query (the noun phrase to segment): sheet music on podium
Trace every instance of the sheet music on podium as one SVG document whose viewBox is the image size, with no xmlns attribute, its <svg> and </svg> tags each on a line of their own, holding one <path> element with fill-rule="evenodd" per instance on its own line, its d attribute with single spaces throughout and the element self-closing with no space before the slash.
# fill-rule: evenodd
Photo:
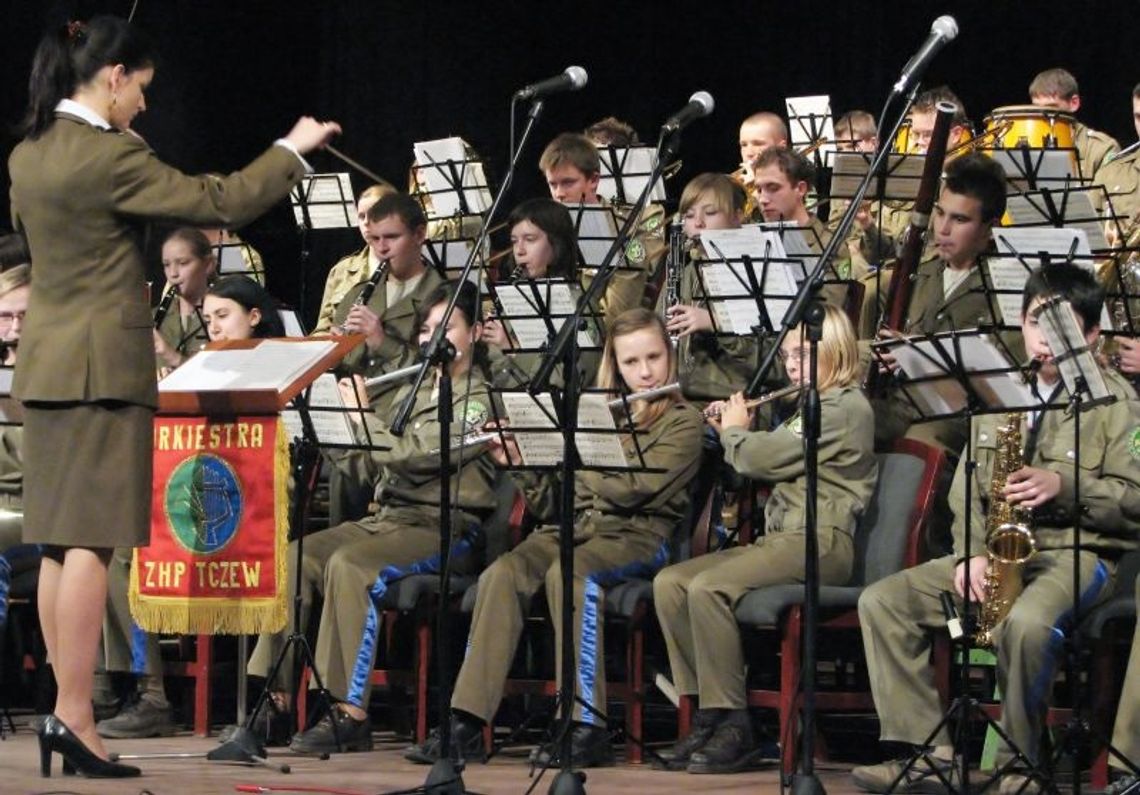
<svg viewBox="0 0 1140 795">
<path fill-rule="evenodd" d="M 1041 303 L 1036 309 L 1039 325 L 1054 355 L 1059 372 L 1067 390 L 1073 395 L 1082 384 L 1093 402 L 1104 402 L 1112 397 L 1092 350 L 1086 340 L 1071 303 L 1055 296 Z"/>
<path fill-rule="evenodd" d="M 340 228 L 353 227 L 357 224 L 355 201 L 348 172 L 309 174 L 303 176 L 300 186 L 289 194 L 296 224 L 300 227 L 304 227 L 305 217 L 304 211 L 296 191 L 302 191 L 312 229 Z"/>
<path fill-rule="evenodd" d="M 1020 329 L 1023 290 L 1031 271 L 1040 267 L 1043 252 L 1053 261 L 1064 261 L 1073 253 L 1073 263 L 1096 275 L 1096 268 L 1087 237 L 1083 229 L 1063 227 L 1002 227 L 994 230 L 993 234 L 997 252 L 986 259 L 990 278 L 997 300 L 1003 327 Z M 1108 311 L 1103 309 L 1101 319 L 1102 328 L 1111 328 Z"/>
<path fill-rule="evenodd" d="M 429 219 L 436 220 L 464 214 L 481 214 L 487 211 L 493 202 L 485 174 L 483 163 L 469 158 L 467 145 L 461 137 L 452 137 L 443 139 L 413 143 L 416 178 L 431 200 L 428 212 Z"/>
<path fill-rule="evenodd" d="M 561 464 L 563 456 L 563 436 L 553 419 L 556 415 L 550 394 L 532 396 L 524 392 L 500 392 L 504 408 L 508 418 L 525 467 L 553 467 Z M 583 466 L 607 469 L 627 469 L 632 467 L 624 452 L 612 412 L 605 397 L 599 393 L 583 393 L 579 399 L 577 432 L 575 436 L 575 444 Z M 524 428 L 549 428 L 549 431 L 518 430 Z"/>
<path fill-rule="evenodd" d="M 496 285 L 495 290 L 499 304 L 504 314 L 503 319 L 521 350 L 539 350 L 548 343 L 552 324 L 556 332 L 564 319 L 573 313 L 582 292 L 580 286 L 567 280 L 548 279 L 544 280 L 524 280 Z M 598 346 L 598 342 L 588 329 L 594 324 L 588 323 L 587 328 L 578 332 L 577 339 L 579 348 L 594 348 Z"/>
<path fill-rule="evenodd" d="M 276 389 L 282 383 L 293 381 L 337 347 L 335 342 L 322 340 L 281 342 L 273 340 L 266 340 L 255 348 L 215 350 L 202 350 L 190 357 L 186 362 L 160 381 L 158 385 L 159 392 L 167 391 L 250 390 Z"/>
<path fill-rule="evenodd" d="M 332 373 L 324 373 L 313 382 L 310 390 L 308 400 L 309 413 L 318 444 L 331 444 L 351 446 L 357 443 L 350 418 L 338 386 L 336 378 Z M 294 409 L 287 409 L 280 414 L 289 440 L 303 437 L 303 427 L 299 412 Z"/>
<path fill-rule="evenodd" d="M 700 276 L 706 291 L 716 328 L 721 332 L 738 335 L 752 335 L 756 326 L 765 325 L 751 287 L 752 282 L 746 272 L 743 257 L 751 258 L 757 284 L 762 285 L 763 304 L 771 325 L 782 319 L 808 272 L 803 258 L 790 255 L 785 244 L 799 251 L 810 251 L 800 231 L 785 229 L 783 237 L 778 230 L 753 224 L 734 229 L 703 231 L 701 237 L 707 259 L 700 263 Z"/>
</svg>

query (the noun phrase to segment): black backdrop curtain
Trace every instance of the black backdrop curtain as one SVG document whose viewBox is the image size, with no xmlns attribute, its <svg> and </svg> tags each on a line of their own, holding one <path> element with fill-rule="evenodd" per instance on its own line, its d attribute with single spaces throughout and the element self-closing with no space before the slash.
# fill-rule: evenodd
<svg viewBox="0 0 1140 795">
<path fill-rule="evenodd" d="M 995 106 L 1027 103 L 1027 83 L 1041 69 L 1064 65 L 1081 81 L 1081 120 L 1129 145 L 1137 137 L 1131 122 L 1130 91 L 1140 79 L 1140 3 L 971 0 L 950 3 L 849 1 L 763 2 L 587 0 L 579 2 L 392 2 L 269 2 L 265 0 L 139 0 L 134 20 L 157 40 L 162 61 L 137 128 L 164 160 L 188 171 L 231 170 L 249 160 L 302 113 L 339 120 L 346 131 L 336 146 L 399 186 L 404 186 L 413 142 L 452 135 L 465 137 L 500 175 L 506 166 L 509 98 L 515 89 L 579 63 L 590 72 L 589 85 L 583 91 L 550 99 L 506 206 L 545 190 L 535 162 L 546 140 L 612 114 L 627 120 L 651 143 L 661 122 L 701 88 L 716 97 L 716 112 L 687 129 L 682 147 L 683 170 L 670 191 L 674 197 L 688 177 L 705 170 L 731 171 L 737 164 L 737 129 L 742 117 L 762 108 L 783 113 L 785 96 L 829 93 L 835 113 L 862 107 L 876 114 L 899 71 L 941 13 L 953 13 L 961 27 L 959 37 L 933 64 L 924 84 L 948 83 L 959 94 L 976 124 Z M 11 129 L 24 110 L 28 70 L 35 43 L 48 25 L 103 12 L 127 15 L 133 0 L 78 2 L 3 1 L 2 152 L 5 160 L 16 140 Z M 328 266 L 360 243 L 355 231 L 317 232 L 310 237 L 312 256 L 307 274 L 300 274 L 299 240 L 286 207 L 281 207 L 242 232 L 267 258 L 269 287 L 280 298 L 296 304 L 305 283 L 307 315 L 314 315 Z M 321 154 L 312 159 L 317 170 L 345 170 L 338 160 Z M 7 169 L 3 174 L 3 227 L 7 227 Z M 357 191 L 369 180 L 353 173 Z"/>
</svg>

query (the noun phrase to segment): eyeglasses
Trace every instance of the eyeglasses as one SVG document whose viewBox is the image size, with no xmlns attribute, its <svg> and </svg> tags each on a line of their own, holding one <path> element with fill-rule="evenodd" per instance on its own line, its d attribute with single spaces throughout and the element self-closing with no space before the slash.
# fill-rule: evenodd
<svg viewBox="0 0 1140 795">
<path fill-rule="evenodd" d="M 0 326 L 9 326 L 17 319 L 22 323 L 24 322 L 26 315 L 26 311 L 20 311 L 18 312 L 0 312 Z"/>
</svg>

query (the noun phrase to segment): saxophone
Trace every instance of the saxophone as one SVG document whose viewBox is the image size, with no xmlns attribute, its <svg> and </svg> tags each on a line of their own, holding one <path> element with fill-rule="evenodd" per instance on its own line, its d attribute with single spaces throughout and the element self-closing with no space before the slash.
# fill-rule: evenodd
<svg viewBox="0 0 1140 795">
<path fill-rule="evenodd" d="M 681 274 L 686 260 L 685 237 L 682 218 L 677 214 L 669 224 L 668 235 L 668 250 L 665 262 L 663 313 L 663 319 L 667 324 L 669 317 L 669 310 L 681 302 Z M 679 339 L 677 333 L 670 333 L 670 339 L 675 349 Z"/>
<path fill-rule="evenodd" d="M 975 643 L 978 647 L 989 648 L 993 646 L 992 634 L 995 627 L 1007 614 L 1024 587 L 1022 566 L 1035 554 L 1035 542 L 1029 510 L 1008 503 L 1003 493 L 1009 475 L 1023 466 L 1020 412 L 1009 412 L 996 431 L 996 452 L 990 488 L 985 540 L 988 564 L 984 579 L 984 600 L 980 607 Z"/>
</svg>

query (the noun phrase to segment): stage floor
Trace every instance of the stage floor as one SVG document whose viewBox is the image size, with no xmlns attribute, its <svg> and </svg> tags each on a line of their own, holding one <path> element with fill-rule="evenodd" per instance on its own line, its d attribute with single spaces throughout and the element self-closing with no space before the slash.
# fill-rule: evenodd
<svg viewBox="0 0 1140 795">
<path fill-rule="evenodd" d="M 238 785 L 265 787 L 259 792 L 331 792 L 366 795 L 397 792 L 421 786 L 428 769 L 406 762 L 401 755 L 407 742 L 379 732 L 374 752 L 333 755 L 328 761 L 291 754 L 284 749 L 269 749 L 273 765 L 288 764 L 292 771 L 287 775 L 277 769 L 210 762 L 202 758 L 154 759 L 135 762 L 144 770 L 141 779 L 97 780 L 61 776 L 58 755 L 53 761 L 53 778 L 40 778 L 36 737 L 18 722 L 18 732 L 0 741 L 0 793 L 81 793 L 85 795 L 133 795 L 147 791 L 155 795 L 236 793 Z M 619 765 L 614 767 L 587 771 L 586 791 L 595 795 L 629 793 L 665 795 L 698 791 L 709 794 L 779 792 L 779 780 L 775 768 L 728 776 L 698 776 L 654 770 L 647 766 Z M 525 747 L 506 751 L 486 765 L 473 764 L 462 774 L 467 790 L 474 793 L 506 793 L 522 795 L 534 783 L 529 774 Z M 110 750 L 123 754 L 178 753 L 203 754 L 217 746 L 216 738 L 198 738 L 187 733 L 170 738 L 108 742 Z M 826 791 L 831 795 L 857 792 L 848 778 L 849 765 L 820 764 L 817 769 Z M 549 772 L 533 791 L 542 794 L 548 792 L 554 773 Z"/>
</svg>

